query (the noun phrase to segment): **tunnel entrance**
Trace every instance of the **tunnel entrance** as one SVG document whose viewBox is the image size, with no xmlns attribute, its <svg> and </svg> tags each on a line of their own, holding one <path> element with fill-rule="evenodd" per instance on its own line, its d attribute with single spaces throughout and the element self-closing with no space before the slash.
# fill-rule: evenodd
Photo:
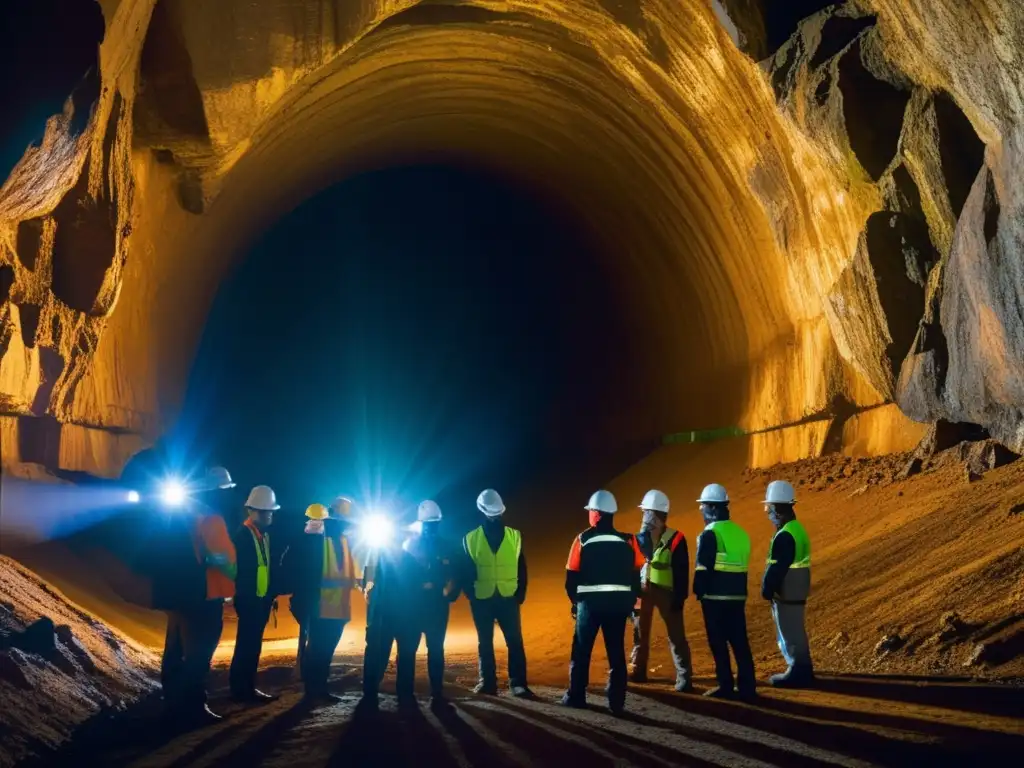
<svg viewBox="0 0 1024 768">
<path fill-rule="evenodd" d="M 618 297 L 601 270 L 595 243 L 572 213 L 541 192 L 480 168 L 435 162 L 356 176 L 316 196 L 275 224 L 219 290 L 192 374 L 185 409 L 173 440 L 197 445 L 229 466 L 242 486 L 267 482 L 298 506 L 342 492 L 366 496 L 398 494 L 410 503 L 427 496 L 456 501 L 470 515 L 474 496 L 484 485 L 510 487 L 547 463 L 583 456 L 600 445 L 607 417 L 629 385 L 629 367 Z"/>
</svg>

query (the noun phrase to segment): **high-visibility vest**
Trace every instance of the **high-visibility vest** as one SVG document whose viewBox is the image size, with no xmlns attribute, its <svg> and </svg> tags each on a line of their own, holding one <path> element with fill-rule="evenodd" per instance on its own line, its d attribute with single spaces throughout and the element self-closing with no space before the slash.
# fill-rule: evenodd
<svg viewBox="0 0 1024 768">
<path fill-rule="evenodd" d="M 354 564 L 346 537 L 340 536 L 341 563 L 339 561 L 334 540 L 326 534 L 323 538 L 323 564 L 320 595 L 319 617 L 324 619 L 349 620 L 351 616 L 351 593 L 356 583 Z"/>
<path fill-rule="evenodd" d="M 778 599 L 784 602 L 804 603 L 810 594 L 810 581 L 811 549 L 810 540 L 805 528 L 798 520 L 794 519 L 786 523 L 776 534 L 773 538 L 768 553 L 767 566 L 776 564 L 773 554 L 775 539 L 781 533 L 787 533 L 794 539 L 794 558 L 779 590 Z"/>
<path fill-rule="evenodd" d="M 705 534 L 710 531 L 716 538 L 716 561 L 704 599 L 721 600 L 745 600 L 747 596 L 747 577 L 751 547 L 749 536 L 739 525 L 730 520 L 712 522 L 705 527 Z M 706 570 L 698 562 L 697 570 Z"/>
<path fill-rule="evenodd" d="M 646 567 L 646 575 L 649 583 L 666 589 L 673 589 L 673 576 L 672 561 L 675 548 L 675 537 L 683 535 L 673 529 L 666 529 L 660 539 L 649 563 Z"/>
<path fill-rule="evenodd" d="M 496 593 L 506 598 L 514 596 L 518 588 L 518 566 L 521 550 L 521 533 L 516 529 L 505 527 L 503 539 L 497 552 L 493 552 L 487 540 L 483 526 L 467 534 L 464 541 L 466 551 L 476 566 L 476 579 L 474 583 L 474 595 L 476 599 L 488 599 Z"/>
<path fill-rule="evenodd" d="M 247 525 L 255 545 L 257 562 L 256 581 L 256 596 L 262 598 L 266 596 L 269 588 L 269 562 L 270 542 L 269 533 L 262 533 L 262 543 L 258 533 L 251 527 Z"/>
</svg>

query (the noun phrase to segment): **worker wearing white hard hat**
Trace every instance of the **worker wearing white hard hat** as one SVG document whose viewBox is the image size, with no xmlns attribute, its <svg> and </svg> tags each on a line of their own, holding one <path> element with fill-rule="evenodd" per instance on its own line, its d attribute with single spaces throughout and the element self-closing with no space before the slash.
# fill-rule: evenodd
<svg viewBox="0 0 1024 768">
<path fill-rule="evenodd" d="M 506 507 L 500 494 L 495 489 L 486 489 L 477 496 L 477 507 L 481 515 L 481 524 L 463 538 L 463 588 L 469 599 L 475 627 L 478 635 L 479 677 L 474 693 L 492 695 L 498 693 L 497 672 L 494 648 L 494 625 L 500 626 L 508 649 L 509 688 L 513 696 L 523 698 L 532 697 L 527 681 L 527 666 L 522 630 L 521 607 L 526 598 L 527 572 L 521 532 L 505 523 Z"/>
<path fill-rule="evenodd" d="M 449 708 L 443 689 L 445 664 L 444 647 L 449 618 L 449 605 L 458 597 L 459 589 L 455 579 L 452 548 L 439 532 L 443 517 L 441 507 L 434 500 L 425 500 L 418 505 L 417 523 L 412 529 L 412 534 L 403 542 L 396 569 L 402 592 L 398 597 L 402 604 L 395 630 L 398 649 L 396 691 L 400 707 L 415 706 L 416 701 L 414 689 L 416 656 L 422 638 L 426 638 L 428 675 L 431 693 L 431 708 L 436 710 Z"/>
<path fill-rule="evenodd" d="M 235 587 L 234 606 L 238 619 L 235 645 L 229 673 L 229 682 L 232 699 L 245 703 L 263 703 L 277 698 L 257 689 L 255 685 L 265 628 L 275 605 L 275 596 L 271 584 L 271 563 L 275 554 L 271 544 L 270 527 L 273 521 L 273 513 L 280 508 L 273 489 L 263 484 L 252 488 L 245 504 L 247 518 L 233 536 L 238 562 Z"/>
<path fill-rule="evenodd" d="M 772 616 L 776 626 L 778 646 L 787 664 L 787 672 L 771 676 L 770 681 L 773 686 L 795 688 L 809 687 L 815 681 L 805 622 L 806 603 L 810 594 L 811 578 L 811 544 L 806 529 L 797 519 L 794 509 L 796 502 L 793 486 L 788 481 L 778 480 L 770 483 L 766 490 L 764 505 L 770 521 L 776 530 L 770 546 L 762 586 L 762 596 L 771 603 Z"/>
<path fill-rule="evenodd" d="M 730 518 L 729 499 L 726 489 L 721 484 L 713 483 L 706 486 L 697 500 L 706 526 L 697 539 L 696 566 L 693 585 L 694 594 L 701 603 L 709 644 L 715 663 L 718 686 L 704 694 L 719 698 L 731 698 L 738 693 L 741 698 L 748 699 L 756 695 L 754 664 L 747 634 L 746 619 L 747 577 L 751 547 L 748 534 Z M 737 673 L 735 690 L 729 649 L 736 658 Z"/>
<path fill-rule="evenodd" d="M 689 561 L 687 541 L 681 531 L 668 527 L 667 521 L 670 505 L 668 496 L 660 490 L 652 489 L 646 493 L 640 505 L 643 517 L 640 531 L 636 538 L 646 561 L 641 573 L 642 592 L 638 610 L 633 613 L 633 646 L 631 656 L 631 679 L 635 682 L 646 682 L 654 611 L 657 611 L 665 625 L 676 672 L 675 689 L 680 692 L 692 691 L 692 665 L 690 648 L 686 638 L 683 616 L 683 606 L 688 595 L 689 579 Z"/>
<path fill-rule="evenodd" d="M 590 527 L 574 539 L 566 566 L 566 592 L 572 604 L 572 613 L 576 621 L 571 653 L 569 688 L 560 702 L 566 707 L 585 708 L 593 646 L 599 633 L 603 635 L 609 663 L 609 674 L 607 692 L 609 710 L 616 714 L 624 710 L 628 673 L 624 642 L 625 625 L 640 594 L 640 571 L 645 561 L 634 536 L 615 530 L 614 517 L 618 509 L 615 497 L 608 490 L 599 490 L 592 495 L 587 505 Z"/>
</svg>

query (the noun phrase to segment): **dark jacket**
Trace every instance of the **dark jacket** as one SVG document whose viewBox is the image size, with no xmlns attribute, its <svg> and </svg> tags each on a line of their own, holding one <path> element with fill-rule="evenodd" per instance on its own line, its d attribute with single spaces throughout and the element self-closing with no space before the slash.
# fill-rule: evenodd
<svg viewBox="0 0 1024 768">
<path fill-rule="evenodd" d="M 703 530 L 697 539 L 696 569 L 693 582 L 693 593 L 699 601 L 709 594 L 723 594 L 746 598 L 747 592 L 747 573 L 736 573 L 716 572 L 717 540 L 714 532 L 710 530 Z"/>
<path fill-rule="evenodd" d="M 476 580 L 477 572 L 475 564 L 465 549 L 465 537 L 462 538 L 463 545 L 461 559 L 462 564 L 458 571 L 459 575 L 456 589 L 464 591 L 470 599 L 475 599 L 473 585 Z M 525 603 L 528 583 L 527 563 L 525 557 L 525 547 L 521 546 L 517 567 L 517 588 L 513 597 L 520 604 Z M 487 522 L 482 525 L 486 539 L 493 553 L 497 553 L 504 539 L 505 533 L 505 525 L 501 520 L 497 522 Z M 496 593 L 495 598 L 502 599 Z"/>
<path fill-rule="evenodd" d="M 597 611 L 630 613 L 641 590 L 640 570 L 645 560 L 633 535 L 615 530 L 611 516 L 603 516 L 597 524 L 577 536 L 572 545 L 566 567 L 565 589 L 570 600 L 574 603 L 585 601 Z M 629 588 L 621 591 L 606 591 L 591 592 L 586 588 L 599 585 L 615 585 Z"/>
<path fill-rule="evenodd" d="M 406 539 L 397 560 L 397 575 L 400 598 L 413 606 L 445 603 L 456 600 L 460 592 L 456 577 L 456 565 L 453 555 L 453 548 L 447 540 L 435 535 L 416 534 Z"/>
<path fill-rule="evenodd" d="M 763 597 L 768 600 L 774 600 L 785 603 L 800 604 L 805 603 L 810 593 L 810 569 L 804 568 L 792 569 L 796 553 L 796 543 L 792 535 L 787 531 L 780 529 L 774 536 L 770 549 L 771 562 L 767 565 L 762 581 L 761 592 Z"/>
<path fill-rule="evenodd" d="M 237 566 L 235 604 L 253 604 L 259 600 L 256 594 L 258 561 L 255 541 L 248 525 L 242 525 L 237 529 L 232 538 L 236 550 Z M 267 594 L 264 599 L 271 600 L 275 597 L 275 578 L 277 569 L 274 562 L 281 554 L 277 551 L 278 543 L 272 532 L 266 532 L 263 545 L 269 568 L 269 581 Z"/>
<path fill-rule="evenodd" d="M 192 528 L 198 523 L 193 515 L 169 515 L 156 511 L 151 535 L 143 549 L 139 570 L 152 581 L 152 607 L 158 610 L 183 612 L 202 606 L 206 601 L 207 593 L 206 566 L 200 562 L 196 554 Z"/>
<path fill-rule="evenodd" d="M 673 594 L 673 603 L 681 608 L 689 594 L 689 562 L 688 545 L 685 537 L 681 531 L 677 531 L 678 543 L 672 554 Z M 655 542 L 649 530 L 643 530 L 637 536 L 637 542 L 646 560 L 650 561 L 653 556 L 655 548 Z"/>
<path fill-rule="evenodd" d="M 324 563 L 324 542 L 327 538 L 335 550 L 335 555 L 339 563 L 342 563 L 343 553 L 340 528 L 328 520 L 324 535 L 303 533 L 291 542 L 281 562 L 281 567 L 291 591 L 290 610 L 297 620 L 302 622 L 318 617 L 319 611 Z"/>
</svg>

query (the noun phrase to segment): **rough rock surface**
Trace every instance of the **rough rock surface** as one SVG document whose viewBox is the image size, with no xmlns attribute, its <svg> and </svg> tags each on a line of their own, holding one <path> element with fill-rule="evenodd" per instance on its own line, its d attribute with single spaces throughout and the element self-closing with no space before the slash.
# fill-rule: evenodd
<svg viewBox="0 0 1024 768">
<path fill-rule="evenodd" d="M 789 426 L 794 437 L 765 438 L 757 463 L 857 445 L 875 452 L 908 448 L 872 418 L 844 426 L 858 412 L 894 401 L 912 420 L 976 423 L 1015 452 L 1024 452 L 1024 202 L 1014 182 L 1024 170 L 1024 6 L 992 0 L 852 0 L 810 16 L 760 68 L 747 54 L 769 53 L 762 0 L 501 0 L 295 0 L 286 4 L 267 0 L 101 0 L 107 31 L 94 69 L 0 188 L 0 451 L 4 465 L 27 462 L 111 474 L 174 419 L 207 309 L 233 258 L 267 221 L 318 189 L 350 173 L 424 153 L 486 162 L 564 198 L 595 234 L 636 344 L 620 356 L 639 373 L 602 430 L 623 440 L 732 424 L 759 430 Z"/>
</svg>

